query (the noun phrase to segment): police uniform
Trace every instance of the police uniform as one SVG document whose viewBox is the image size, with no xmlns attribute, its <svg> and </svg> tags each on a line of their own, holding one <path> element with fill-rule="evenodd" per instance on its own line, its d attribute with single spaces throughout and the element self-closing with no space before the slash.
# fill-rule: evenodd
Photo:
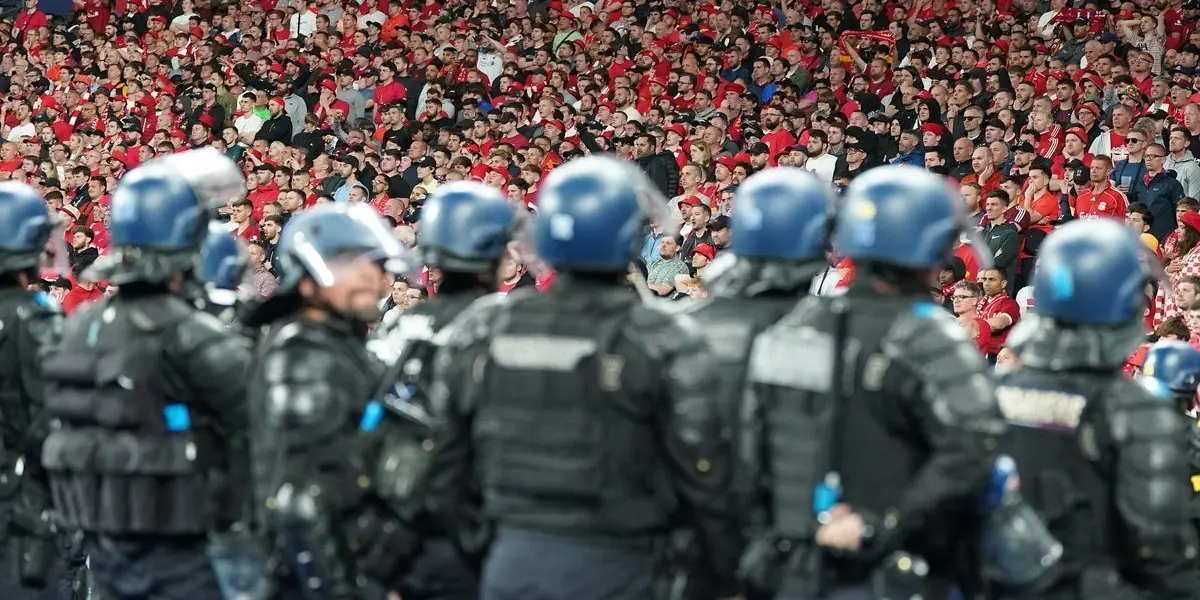
<svg viewBox="0 0 1200 600">
<path fill-rule="evenodd" d="M 251 459 L 258 526 L 276 567 L 273 574 L 285 598 L 325 599 L 382 598 L 387 584 L 406 567 L 420 542 L 404 510 L 416 476 L 412 472 L 413 457 L 423 453 L 424 436 L 387 417 L 386 401 L 375 396 L 381 385 L 385 366 L 366 350 L 368 316 L 352 314 L 325 304 L 304 305 L 298 289 L 305 278 L 323 287 L 335 283 L 321 278 L 331 270 L 330 262 L 354 253 L 384 262 L 398 245 L 368 206 L 328 205 L 297 216 L 284 231 L 277 257 L 282 277 L 277 295 L 256 308 L 251 323 L 266 326 L 250 381 L 249 401 L 252 417 Z"/>
<path fill-rule="evenodd" d="M 866 543 L 867 561 L 831 556 L 821 565 L 817 553 L 792 563 L 819 565 L 811 572 L 801 568 L 784 577 L 784 593 L 804 597 L 827 589 L 858 588 L 862 598 L 877 597 L 875 568 L 889 552 L 902 549 L 925 560 L 944 578 L 961 579 L 952 553 L 962 548 L 956 534 L 972 527 L 975 494 L 985 486 L 996 446 L 996 436 L 1004 430 L 984 361 L 957 325 L 937 306 L 910 298 L 883 296 L 858 287 L 840 298 L 806 298 L 793 312 L 758 338 L 750 364 L 749 427 L 742 448 L 764 448 L 762 455 L 752 455 L 745 460 L 756 469 L 746 476 L 755 482 L 772 481 L 756 498 L 770 518 L 772 531 L 788 533 L 801 542 L 815 535 L 814 495 L 820 486 L 836 487 L 837 499 L 863 516 L 875 532 Z M 837 473 L 837 486 L 824 483 L 829 473 Z M 842 384 L 833 381 L 840 371 Z"/>
<path fill-rule="evenodd" d="M 440 186 L 423 204 L 417 243 L 424 266 L 441 271 L 437 297 L 404 311 L 384 337 L 368 344 L 390 366 L 385 384 L 391 391 L 385 395 L 386 405 L 416 421 L 414 425 L 430 427 L 437 418 L 428 400 L 437 346 L 434 339 L 476 299 L 496 290 L 498 265 L 509 253 L 510 232 L 515 228 L 519 216 L 506 197 L 495 188 L 475 182 L 456 182 Z M 419 533 L 423 539 L 421 550 L 396 586 L 403 598 L 422 600 L 475 600 L 478 596 L 478 572 L 490 533 L 479 511 L 459 513 L 450 529 L 427 517 L 421 492 L 413 493 L 392 495 L 395 503 L 407 506 L 412 521 L 422 523 Z M 392 457 L 387 463 L 398 464 L 391 440 L 381 456 Z M 464 487 L 464 493 L 477 498 L 478 487 Z"/>
<path fill-rule="evenodd" d="M 45 394 L 42 362 L 46 351 L 57 342 L 61 333 L 61 312 L 47 294 L 29 292 L 25 286 L 36 278 L 48 242 L 58 234 L 44 201 L 32 187 L 16 182 L 0 182 L 0 229 L 8 233 L 0 243 L 0 597 L 70 600 L 87 593 L 83 556 L 72 532 L 60 529 L 53 517 L 47 477 L 41 462 L 41 448 L 46 435 Z"/>
<path fill-rule="evenodd" d="M 1200 587 L 1200 573 L 1196 568 L 1196 534 L 1189 525 L 1188 426 L 1166 384 L 1144 377 L 1141 386 L 1120 374 L 1124 358 L 1142 340 L 1143 288 L 1149 279 L 1137 238 L 1118 222 L 1077 220 L 1060 228 L 1042 245 L 1034 285 L 1035 311 L 1009 338 L 1022 363 L 1021 368 L 999 378 L 998 399 L 1011 428 L 1003 446 L 1022 464 L 1024 493 L 1065 546 L 1060 573 L 1030 598 L 1193 598 Z"/>
<path fill-rule="evenodd" d="M 497 529 L 480 581 L 482 599 L 650 597 L 661 570 L 659 547 L 683 514 L 694 529 L 715 598 L 737 595 L 734 572 L 740 545 L 727 423 L 721 421 L 715 365 L 689 319 L 670 317 L 648 306 L 621 282 L 642 240 L 647 212 L 667 205 L 633 167 L 614 158 L 597 156 L 574 160 L 556 168 L 541 191 L 533 241 L 539 256 L 559 272 L 555 285 L 544 294 L 521 292 L 481 299 L 441 334 L 431 401 L 440 419 L 428 493 L 434 513 L 449 521 L 472 502 L 459 482 L 474 478 L 482 491 L 482 510 Z"/>
<path fill-rule="evenodd" d="M 824 268 L 832 199 L 830 188 L 807 171 L 785 167 L 766 170 L 755 174 L 739 187 L 731 227 L 731 244 L 705 271 L 703 278 L 710 297 L 702 301 L 669 304 L 704 326 L 696 328 L 705 337 L 718 373 L 718 397 L 730 404 L 721 410 L 729 422 L 737 422 L 752 344 L 759 334 L 788 313 L 807 292 L 813 276 Z M 672 587 L 674 597 L 705 598 L 709 586 L 702 571 L 697 571 L 689 582 L 681 576 Z M 672 548 L 684 565 L 698 561 L 691 535 L 677 535 Z M 745 520 L 749 526 L 762 525 L 760 514 L 750 514 Z"/>
<path fill-rule="evenodd" d="M 696 537 L 717 597 L 734 595 L 732 571 L 741 544 L 728 481 L 731 465 L 714 450 L 725 446 L 719 418 L 717 370 L 693 324 L 684 325 L 660 311 L 643 306 L 637 295 L 625 288 L 573 280 L 562 274 L 546 294 L 516 293 L 503 300 L 488 298 L 473 306 L 445 335 L 433 399 L 446 420 L 431 470 L 430 499 L 443 515 L 463 510 L 456 483 L 478 471 L 485 513 L 498 529 L 484 572 L 484 598 L 517 598 L 527 589 L 562 598 L 602 598 L 647 589 L 655 584 L 656 550 L 684 506 L 695 512 Z"/>
<path fill-rule="evenodd" d="M 46 409 L 52 428 L 43 448 L 43 463 L 50 475 L 54 505 L 66 526 L 86 532 L 90 564 L 99 593 L 113 599 L 152 597 L 197 600 L 222 597 L 206 552 L 207 534 L 236 520 L 239 485 L 229 485 L 230 460 L 228 439 L 243 435 L 247 425 L 243 383 L 250 356 L 249 345 L 170 290 L 171 282 L 186 280 L 207 227 L 206 212 L 212 201 L 166 163 L 154 163 L 127 174 L 113 196 L 110 229 L 114 251 L 95 266 L 121 288 L 118 294 L 84 306 L 65 321 L 63 338 L 44 364 L 47 387 Z M 237 177 L 237 167 L 222 157 L 213 166 Z"/>
<path fill-rule="evenodd" d="M 0 509 L 4 514 L 0 547 L 0 560 L 4 566 L 0 576 L 0 596 L 19 598 L 53 598 L 68 600 L 84 594 L 83 581 L 75 579 L 83 567 L 84 556 L 76 549 L 72 553 L 71 536 L 49 518 L 52 506 L 46 474 L 41 465 L 41 446 L 47 433 L 44 414 L 44 392 L 41 361 L 44 352 L 55 344 L 60 334 L 61 316 L 45 293 L 33 294 L 20 287 L 0 288 L 0 415 L 4 473 L 0 475 Z M 68 557 L 65 570 L 62 559 Z"/>
<path fill-rule="evenodd" d="M 752 507 L 765 515 L 765 525 L 752 530 L 753 540 L 742 561 L 742 572 L 752 593 L 790 598 L 834 597 L 859 599 L 927 595 L 949 582 L 972 594 L 979 589 L 973 534 L 980 522 L 979 499 L 987 486 L 1005 425 L 997 408 L 986 362 L 947 312 L 925 300 L 925 277 L 946 259 L 961 230 L 961 202 L 942 180 L 924 171 L 889 165 L 866 172 L 849 185 L 837 219 L 835 238 L 839 255 L 853 259 L 859 268 L 855 284 L 842 298 L 809 297 L 757 339 L 751 356 L 739 446 Z M 858 552 L 822 548 L 816 541 L 821 524 L 830 522 L 836 505 L 844 505 L 866 523 Z"/>
</svg>

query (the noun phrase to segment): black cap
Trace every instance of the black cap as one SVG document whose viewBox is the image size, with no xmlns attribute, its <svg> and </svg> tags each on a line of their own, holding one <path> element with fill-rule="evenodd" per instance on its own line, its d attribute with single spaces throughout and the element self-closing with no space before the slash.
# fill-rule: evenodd
<svg viewBox="0 0 1200 600">
<path fill-rule="evenodd" d="M 416 166 L 426 168 L 435 168 L 436 164 L 435 160 L 431 156 L 427 156 L 415 162 Z"/>
<path fill-rule="evenodd" d="M 1091 21 L 1087 17 L 1079 16 L 1074 20 L 1073 25 L 1090 25 Z"/>
<path fill-rule="evenodd" d="M 860 140 L 855 141 L 846 143 L 846 149 L 851 149 L 858 150 L 864 152 L 869 152 L 869 145 Z"/>
<path fill-rule="evenodd" d="M 793 151 L 797 151 L 802 152 L 806 155 L 810 155 L 811 153 L 807 146 L 802 144 L 795 144 L 788 148 L 789 152 Z"/>
<path fill-rule="evenodd" d="M 714 44 L 714 40 L 710 37 L 706 35 L 700 35 L 695 38 L 694 43 L 697 45 L 706 45 L 710 46 Z"/>
<path fill-rule="evenodd" d="M 1006 130 L 1007 129 L 1003 122 L 997 118 L 991 118 L 986 123 L 986 127 L 990 127 L 1002 130 Z"/>
<path fill-rule="evenodd" d="M 720 215 L 710 220 L 709 228 L 714 231 L 720 231 L 728 228 L 731 224 L 731 218 L 725 215 Z"/>
<path fill-rule="evenodd" d="M 764 143 L 759 142 L 750 145 L 746 148 L 746 152 L 751 155 L 764 154 L 769 154 L 770 150 L 768 146 Z"/>
<path fill-rule="evenodd" d="M 876 111 L 867 116 L 870 123 L 891 123 L 892 119 L 880 111 Z"/>
<path fill-rule="evenodd" d="M 1014 147 L 1014 152 L 1022 152 L 1035 153 L 1035 147 L 1031 143 L 1027 142 L 1022 142 Z"/>
<path fill-rule="evenodd" d="M 1077 159 L 1072 159 L 1063 164 L 1063 168 L 1066 169 L 1081 170 L 1087 168 L 1085 164 L 1081 160 Z"/>
<path fill-rule="evenodd" d="M 346 155 L 348 156 L 342 156 L 335 159 L 338 162 L 349 165 L 356 171 L 359 167 L 359 162 L 357 158 L 352 156 Z"/>
</svg>

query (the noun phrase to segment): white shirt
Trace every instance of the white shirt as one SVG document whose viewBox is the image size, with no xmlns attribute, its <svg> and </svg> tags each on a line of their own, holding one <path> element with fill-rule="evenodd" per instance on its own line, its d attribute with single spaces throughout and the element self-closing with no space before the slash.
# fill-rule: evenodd
<svg viewBox="0 0 1200 600">
<path fill-rule="evenodd" d="M 289 30 L 293 39 L 298 35 L 306 37 L 312 35 L 316 28 L 316 14 L 309 10 L 305 10 L 302 14 L 296 14 L 291 17 L 289 21 Z"/>
<path fill-rule="evenodd" d="M 1016 292 L 1015 300 L 1019 307 L 1021 316 L 1024 317 L 1034 306 L 1033 295 L 1033 286 L 1025 286 Z"/>
<path fill-rule="evenodd" d="M 844 273 L 840 270 L 830 266 L 814 277 L 810 289 L 810 294 L 818 296 L 837 296 L 845 293 L 845 288 L 837 288 L 838 285 L 844 277 Z"/>
<path fill-rule="evenodd" d="M 359 16 L 357 20 L 358 26 L 360 28 L 366 28 L 369 22 L 375 22 L 381 25 L 387 20 L 387 16 L 383 13 L 377 10 L 376 10 L 364 15 Z"/>
<path fill-rule="evenodd" d="M 35 126 L 31 123 L 27 123 L 27 124 L 15 126 L 10 131 L 7 140 L 11 142 L 16 142 L 26 138 L 34 137 L 37 132 Z"/>
<path fill-rule="evenodd" d="M 239 136 L 256 133 L 260 130 L 264 123 L 262 118 L 251 112 L 237 118 L 234 124 Z"/>
<path fill-rule="evenodd" d="M 836 166 L 837 162 L 837 157 L 827 152 L 820 156 L 809 158 L 806 162 L 804 168 L 815 174 L 823 181 L 831 184 Z"/>
</svg>

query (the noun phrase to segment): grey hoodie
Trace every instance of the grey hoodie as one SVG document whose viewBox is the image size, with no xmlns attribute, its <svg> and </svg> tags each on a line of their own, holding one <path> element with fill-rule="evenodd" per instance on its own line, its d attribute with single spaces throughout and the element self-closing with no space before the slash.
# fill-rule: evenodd
<svg viewBox="0 0 1200 600">
<path fill-rule="evenodd" d="M 1183 157 L 1178 159 L 1169 153 L 1164 163 L 1164 169 L 1175 172 L 1176 178 L 1183 187 L 1185 196 L 1192 198 L 1200 198 L 1200 165 L 1190 151 L 1185 151 Z"/>
</svg>

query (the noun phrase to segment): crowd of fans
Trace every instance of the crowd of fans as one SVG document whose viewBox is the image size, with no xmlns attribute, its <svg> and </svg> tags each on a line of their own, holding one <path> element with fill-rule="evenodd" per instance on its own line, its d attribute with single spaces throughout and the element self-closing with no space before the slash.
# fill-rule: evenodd
<svg viewBox="0 0 1200 600">
<path fill-rule="evenodd" d="M 492 184 L 535 213 L 539 185 L 558 164 L 587 153 L 612 152 L 636 160 L 684 223 L 681 235 L 654 230 L 641 253 L 650 289 L 664 297 L 703 296 L 700 272 L 729 245 L 729 221 L 738 184 L 755 171 L 780 164 L 808 169 L 838 188 L 874 165 L 903 162 L 944 174 L 959 186 L 996 269 L 983 271 L 965 244 L 943 271 L 935 296 L 959 314 L 987 355 L 999 356 L 1005 336 L 1031 301 L 1025 289 L 1042 241 L 1060 222 L 1075 218 L 1125 218 L 1161 257 L 1175 287 L 1164 286 L 1146 323 L 1188 340 L 1200 331 L 1194 278 L 1200 277 L 1200 163 L 1200 34 L 1196 10 L 1180 0 L 1096 3 L 1071 8 L 1066 0 L 764 0 L 74 0 L 71 12 L 50 16 L 36 0 L 25 0 L 23 9 L 0 21 L 1 176 L 33 183 L 68 221 L 73 267 L 47 279 L 68 310 L 104 294 L 103 282 L 89 283 L 78 276 L 107 246 L 108 197 L 123 173 L 160 155 L 211 144 L 245 167 L 249 195 L 226 209 L 231 229 L 253 246 L 255 292 L 272 293 L 272 248 L 289 216 L 319 202 L 368 202 L 394 224 L 397 237 L 412 246 L 423 198 L 444 182 L 467 178 Z M 436 272 L 418 281 L 398 281 L 389 304 L 399 309 L 437 292 Z M 505 287 L 548 284 L 515 258 L 504 267 Z M 852 268 L 836 261 L 818 285 L 829 290 L 852 279 Z"/>
</svg>

